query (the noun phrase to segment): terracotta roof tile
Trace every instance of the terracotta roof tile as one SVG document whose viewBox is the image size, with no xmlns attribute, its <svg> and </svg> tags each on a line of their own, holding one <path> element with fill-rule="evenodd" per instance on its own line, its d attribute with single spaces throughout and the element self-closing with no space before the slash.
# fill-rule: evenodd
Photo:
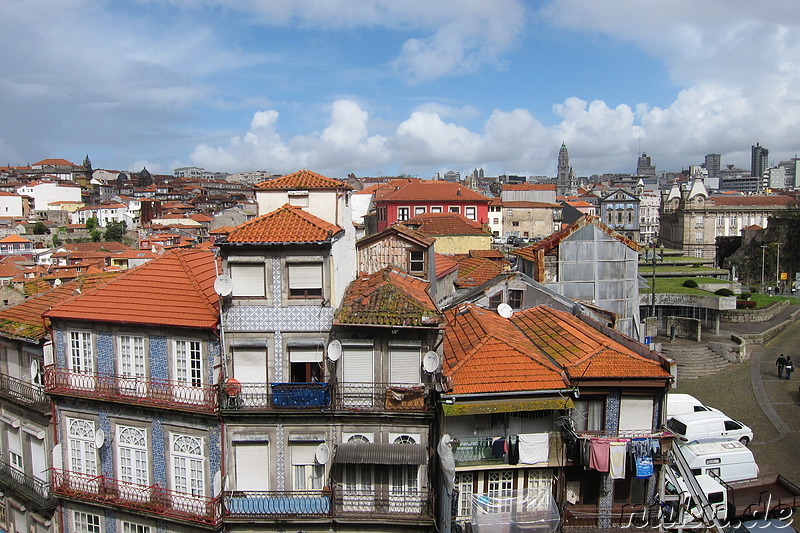
<svg viewBox="0 0 800 533">
<path fill-rule="evenodd" d="M 51 165 L 58 166 L 77 166 L 67 160 L 55 158 L 51 158 L 49 159 L 44 159 L 36 163 L 32 164 L 32 166 L 47 166 Z"/>
<path fill-rule="evenodd" d="M 450 256 L 445 255 L 436 253 L 435 256 L 435 263 L 436 275 L 437 279 L 438 279 L 458 269 L 458 262 Z"/>
<path fill-rule="evenodd" d="M 0 335 L 9 337 L 25 339 L 35 341 L 45 338 L 49 334 L 41 315 L 55 305 L 73 297 L 76 290 L 86 291 L 108 282 L 114 276 L 107 274 L 103 275 L 84 277 L 63 284 L 55 288 L 40 280 L 35 282 L 42 285 L 43 290 L 17 304 L 0 311 Z"/>
<path fill-rule="evenodd" d="M 31 243 L 31 241 L 16 234 L 12 234 L 0 239 L 0 243 Z"/>
<path fill-rule="evenodd" d="M 394 326 L 436 326 L 440 321 L 437 309 L 427 291 L 429 282 L 410 275 L 394 267 L 388 267 L 377 272 L 360 276 L 350 284 L 345 294 L 341 308 L 336 314 L 336 321 L 340 324 L 352 324 Z"/>
<path fill-rule="evenodd" d="M 444 200 L 463 202 L 489 203 L 491 199 L 476 192 L 462 185 L 445 181 L 433 180 L 421 180 L 414 177 L 402 180 L 394 180 L 375 189 L 375 199 L 383 202 L 422 201 L 426 202 Z"/>
<path fill-rule="evenodd" d="M 564 389 L 582 381 L 594 379 L 643 379 L 668 380 L 671 376 L 657 361 L 646 358 L 607 337 L 570 314 L 543 306 L 516 312 L 509 320 L 472 303 L 449 309 L 445 314 L 446 327 L 443 345 L 444 353 L 443 371 L 445 376 L 453 376 L 454 394 L 496 393 L 502 392 Z"/>
<path fill-rule="evenodd" d="M 501 274 L 505 269 L 505 265 L 493 260 L 480 257 L 466 257 L 458 260 L 459 269 L 458 274 L 458 278 L 455 283 L 457 287 L 461 288 L 466 287 L 474 287 L 479 286 Z"/>
<path fill-rule="evenodd" d="M 215 258 L 212 251 L 184 250 L 175 250 L 131 270 L 106 285 L 84 293 L 57 306 L 44 315 L 49 318 L 53 318 L 148 325 L 153 324 L 168 326 L 198 328 L 215 328 L 219 317 L 219 300 L 213 287 L 216 276 Z"/>
<path fill-rule="evenodd" d="M 404 221 L 402 224 L 426 235 L 433 236 L 488 235 L 492 235 L 480 223 L 473 221 L 458 213 L 427 213 Z"/>
<path fill-rule="evenodd" d="M 280 208 L 245 223 L 237 227 L 228 234 L 226 242 L 236 244 L 310 243 L 330 241 L 332 237 L 343 230 L 339 226 L 332 224 L 306 212 L 302 208 L 286 204 Z"/>
<path fill-rule="evenodd" d="M 504 254 L 500 250 L 494 249 L 487 249 L 483 250 L 469 250 L 469 257 L 481 257 L 489 259 L 504 259 Z"/>
<path fill-rule="evenodd" d="M 326 177 L 311 171 L 305 169 L 294 173 L 259 183 L 254 186 L 257 189 L 353 189 L 350 185 L 342 181 Z"/>
</svg>

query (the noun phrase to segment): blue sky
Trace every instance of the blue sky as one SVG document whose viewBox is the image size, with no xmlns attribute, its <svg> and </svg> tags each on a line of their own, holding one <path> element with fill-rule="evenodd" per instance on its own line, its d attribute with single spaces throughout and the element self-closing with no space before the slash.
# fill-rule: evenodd
<svg viewBox="0 0 800 533">
<path fill-rule="evenodd" d="M 26 164 L 51 156 L 79 162 L 89 153 L 95 168 L 171 173 L 175 166 L 194 165 L 227 172 L 261 169 L 279 173 L 308 168 L 333 177 L 408 174 L 426 177 L 445 170 L 468 171 L 482 166 L 488 174 L 554 175 L 558 147 L 566 141 L 576 174 L 634 171 L 640 146 L 661 170 L 673 171 L 702 163 L 705 153 L 721 153 L 723 163 L 749 168 L 750 146 L 758 142 L 769 149 L 772 164 L 796 155 L 800 141 L 800 4 L 794 0 L 767 0 L 755 5 L 741 0 L 661 1 L 597 0 L 524 1 L 520 0 L 210 0 L 0 0 L 4 53 L 0 55 L 0 164 Z"/>
</svg>

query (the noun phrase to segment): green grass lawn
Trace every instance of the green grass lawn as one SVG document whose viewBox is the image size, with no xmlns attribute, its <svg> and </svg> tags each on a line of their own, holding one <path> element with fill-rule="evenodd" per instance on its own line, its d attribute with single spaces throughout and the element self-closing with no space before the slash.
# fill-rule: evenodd
<svg viewBox="0 0 800 533">
<path fill-rule="evenodd" d="M 788 296 L 772 296 L 764 294 L 757 293 L 753 293 L 750 299 L 757 302 L 757 308 L 761 308 L 766 307 L 772 303 L 777 301 L 788 300 L 792 303 L 797 303 L 797 298 L 792 297 Z M 658 288 L 658 283 L 656 287 Z"/>
<path fill-rule="evenodd" d="M 719 284 L 730 283 L 716 278 L 694 277 L 678 277 L 662 278 L 656 277 L 656 293 L 688 294 L 702 296 L 715 296 L 712 292 L 708 292 L 697 288 L 689 288 L 682 285 L 686 280 L 691 279 L 699 283 Z M 642 288 L 639 293 L 649 293 L 652 288 Z M 652 279 L 640 272 L 649 284 Z"/>
</svg>

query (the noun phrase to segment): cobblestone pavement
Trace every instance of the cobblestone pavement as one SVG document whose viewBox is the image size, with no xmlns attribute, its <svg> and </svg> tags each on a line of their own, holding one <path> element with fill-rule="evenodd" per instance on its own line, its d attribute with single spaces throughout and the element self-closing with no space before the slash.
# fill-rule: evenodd
<svg viewBox="0 0 800 533">
<path fill-rule="evenodd" d="M 800 369 L 800 322 L 794 322 L 766 344 L 754 347 L 749 361 L 734 365 L 718 373 L 693 380 L 679 380 L 676 391 L 691 394 L 705 403 L 750 426 L 754 433 L 754 440 L 750 445 L 760 469 L 761 476 L 779 474 L 796 484 L 800 485 L 800 372 L 795 372 L 790 379 L 778 379 L 775 361 L 781 353 L 791 356 L 797 363 L 796 368 Z M 741 325 L 729 324 L 713 340 L 723 339 L 738 331 L 750 333 L 764 330 L 774 325 L 775 321 L 768 323 Z M 785 317 L 790 310 L 780 316 Z M 704 341 L 712 340 L 706 337 Z"/>
</svg>

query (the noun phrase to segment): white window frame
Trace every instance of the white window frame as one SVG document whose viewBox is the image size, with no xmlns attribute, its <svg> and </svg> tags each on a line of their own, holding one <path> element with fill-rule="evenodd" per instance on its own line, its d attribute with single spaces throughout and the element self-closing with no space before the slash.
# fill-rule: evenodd
<svg viewBox="0 0 800 533">
<path fill-rule="evenodd" d="M 172 489 L 176 492 L 202 497 L 206 496 L 205 470 L 206 458 L 204 452 L 204 441 L 203 437 L 182 434 L 172 433 L 170 445 L 170 458 L 171 474 L 170 478 Z"/>
<path fill-rule="evenodd" d="M 314 261 L 312 262 L 287 262 L 286 268 L 287 276 L 287 290 L 289 298 L 294 299 L 320 299 L 324 297 L 324 270 L 322 261 Z M 309 294 L 304 292 L 310 290 L 319 291 L 319 294 Z M 305 294 L 293 294 L 293 291 L 303 291 Z M 294 278 L 291 272 L 295 271 Z"/>
<path fill-rule="evenodd" d="M 73 531 L 76 533 L 102 533 L 103 528 L 102 525 L 102 516 L 77 510 L 73 510 L 72 516 L 73 520 Z"/>
<path fill-rule="evenodd" d="M 237 297 L 264 297 L 266 293 L 266 269 L 264 263 L 237 263 L 233 262 L 229 264 L 230 276 L 233 284 L 232 291 L 232 296 Z"/>
<path fill-rule="evenodd" d="M 68 364 L 70 372 L 83 373 L 92 373 L 94 369 L 93 337 L 90 331 L 72 330 L 68 332 Z"/>
<path fill-rule="evenodd" d="M 510 499 L 513 494 L 514 471 L 503 470 L 501 471 L 491 471 L 487 473 L 487 492 L 490 498 L 501 498 L 501 505 L 492 508 L 492 512 L 501 513 L 506 513 L 511 512 L 512 504 Z"/>
<path fill-rule="evenodd" d="M 459 206 L 449 206 L 448 211 L 450 213 L 455 213 L 460 214 L 461 212 L 461 207 Z"/>
<path fill-rule="evenodd" d="M 397 221 L 400 222 L 410 219 L 411 208 L 408 206 L 402 206 L 397 208 Z"/>
<path fill-rule="evenodd" d="M 118 336 L 119 358 L 119 372 L 121 376 L 133 378 L 142 378 L 146 376 L 146 357 L 145 338 L 141 336 L 126 334 L 122 334 Z"/>
<path fill-rule="evenodd" d="M 120 521 L 120 533 L 151 533 L 152 531 L 151 526 L 136 523 L 127 521 Z"/>
<path fill-rule="evenodd" d="M 431 206 L 430 211 L 430 213 L 442 213 L 443 211 L 443 206 Z"/>
<path fill-rule="evenodd" d="M 173 358 L 175 382 L 184 385 L 195 387 L 202 387 L 203 383 L 204 368 L 203 359 L 203 350 L 201 341 L 188 339 L 173 339 Z"/>
<path fill-rule="evenodd" d="M 467 219 L 475 221 L 477 220 L 477 206 L 465 206 L 464 211 L 464 215 Z"/>
<path fill-rule="evenodd" d="M 126 483 L 144 486 L 150 486 L 148 442 L 147 432 L 145 428 L 117 425 L 116 430 L 116 436 L 115 440 L 117 451 L 118 479 Z"/>
<path fill-rule="evenodd" d="M 472 511 L 472 499 L 475 474 L 472 472 L 458 472 L 455 477 L 455 485 L 458 490 L 458 501 L 457 505 L 458 519 L 463 520 L 470 518 Z"/>
<path fill-rule="evenodd" d="M 82 474 L 89 476 L 96 476 L 98 473 L 99 462 L 95 445 L 95 422 L 90 420 L 66 417 L 69 464 L 69 471 Z"/>
<path fill-rule="evenodd" d="M 321 490 L 325 484 L 325 466 L 317 463 L 315 459 L 316 449 L 318 445 L 315 443 L 291 443 L 290 448 L 292 467 L 292 489 L 298 491 Z"/>
<path fill-rule="evenodd" d="M 425 214 L 427 212 L 427 208 L 424 206 L 415 206 L 414 209 L 414 217 Z"/>
</svg>

